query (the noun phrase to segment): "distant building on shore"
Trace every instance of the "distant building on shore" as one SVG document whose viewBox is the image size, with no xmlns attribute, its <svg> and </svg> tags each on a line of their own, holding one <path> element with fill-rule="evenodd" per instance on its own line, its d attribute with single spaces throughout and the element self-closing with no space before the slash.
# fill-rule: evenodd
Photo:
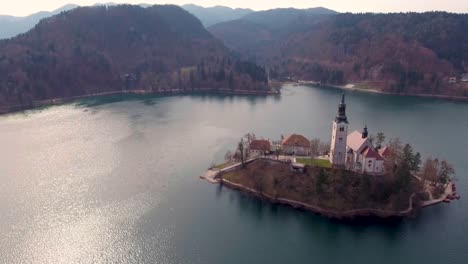
<svg viewBox="0 0 468 264">
<path fill-rule="evenodd" d="M 363 132 L 355 131 L 348 135 L 348 129 L 349 123 L 346 114 L 346 108 L 345 97 L 343 93 L 341 101 L 338 107 L 338 113 L 333 122 L 331 143 L 329 160 L 334 167 L 340 167 L 359 172 L 371 174 L 380 174 L 384 173 L 384 158 L 376 149 L 370 141 L 368 137 L 368 131 L 367 126 L 364 128 Z"/>
</svg>

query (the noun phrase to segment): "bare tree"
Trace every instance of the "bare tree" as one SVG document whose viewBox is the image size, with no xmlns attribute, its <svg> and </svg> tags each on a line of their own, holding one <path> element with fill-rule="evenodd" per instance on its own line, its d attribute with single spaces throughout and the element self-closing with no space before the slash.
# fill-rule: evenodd
<svg viewBox="0 0 468 264">
<path fill-rule="evenodd" d="M 279 160 L 279 155 L 280 157 L 281 151 L 278 149 L 276 149 L 275 152 L 276 159 Z"/>
<path fill-rule="evenodd" d="M 240 156 L 241 162 L 243 165 L 244 167 L 245 165 L 245 156 L 244 141 L 242 137 L 240 141 L 238 144 L 238 151 Z"/>
<path fill-rule="evenodd" d="M 256 139 L 256 137 L 254 133 L 250 133 L 250 132 L 248 133 L 244 136 L 246 140 L 246 143 L 249 144 Z"/>
<path fill-rule="evenodd" d="M 428 158 L 424 163 L 422 171 L 420 175 L 425 181 L 429 181 L 433 182 L 437 184 L 441 183 L 445 186 L 450 181 L 455 173 L 454 167 L 445 160 L 440 161 L 439 159 Z"/>
<path fill-rule="evenodd" d="M 225 153 L 224 158 L 225 162 L 227 162 L 231 161 L 231 160 L 233 156 L 232 152 L 229 150 Z"/>
<path fill-rule="evenodd" d="M 388 155 L 385 160 L 385 168 L 390 171 L 388 172 L 393 172 L 396 170 L 397 164 L 399 164 L 403 154 L 403 145 L 399 138 L 394 138 L 389 141 L 388 146 L 389 150 L 390 150 Z"/>
<path fill-rule="evenodd" d="M 437 178 L 437 168 L 436 168 L 432 158 L 427 158 L 429 159 L 426 159 L 423 165 L 422 171 L 421 171 L 420 175 L 424 182 L 428 181 L 435 182 Z"/>
<path fill-rule="evenodd" d="M 319 153 L 320 155 L 324 155 L 328 153 L 329 153 L 331 145 L 331 143 L 329 142 L 321 142 L 320 145 L 319 149 Z"/>
<path fill-rule="evenodd" d="M 320 139 L 316 138 L 315 138 L 310 141 L 310 154 L 311 158 L 314 158 L 319 155 L 321 142 Z"/>
</svg>

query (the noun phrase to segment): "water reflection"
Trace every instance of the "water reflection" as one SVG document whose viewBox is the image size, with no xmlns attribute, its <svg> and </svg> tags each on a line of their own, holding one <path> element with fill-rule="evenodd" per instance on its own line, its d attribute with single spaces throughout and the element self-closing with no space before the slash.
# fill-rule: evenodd
<svg viewBox="0 0 468 264">
<path fill-rule="evenodd" d="M 121 263 L 268 263 L 312 262 L 323 263 L 462 263 L 468 256 L 466 249 L 468 226 L 467 204 L 462 201 L 450 205 L 425 209 L 417 219 L 392 222 L 336 222 L 311 213 L 269 203 L 222 187 L 210 185 L 198 179 L 212 161 L 221 162 L 228 149 L 233 149 L 240 136 L 250 131 L 260 136 L 273 139 L 292 131 L 325 140 L 329 140 L 331 123 L 341 91 L 287 86 L 280 97 L 227 96 L 202 94 L 189 95 L 98 98 L 88 101 L 0 117 L 0 263 L 40 262 L 45 263 L 65 262 L 70 263 L 114 262 Z M 466 157 L 467 141 L 459 140 L 468 134 L 468 104 L 349 93 L 349 117 L 352 129 L 361 129 L 366 122 L 374 131 L 383 130 L 390 136 L 398 135 L 411 142 L 419 152 L 441 154 L 454 162 L 461 180 L 456 184 L 460 193 L 468 192 Z"/>
</svg>

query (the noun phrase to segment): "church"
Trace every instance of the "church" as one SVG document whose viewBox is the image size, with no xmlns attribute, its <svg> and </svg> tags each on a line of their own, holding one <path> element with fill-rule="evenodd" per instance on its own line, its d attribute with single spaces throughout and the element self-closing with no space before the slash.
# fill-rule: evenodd
<svg viewBox="0 0 468 264">
<path fill-rule="evenodd" d="M 358 172 L 377 175 L 385 173 L 384 162 L 384 157 L 378 152 L 369 139 L 367 125 L 362 132 L 356 130 L 349 135 L 348 132 L 349 123 L 346 114 L 346 109 L 345 96 L 343 93 L 341 101 L 338 107 L 338 113 L 333 122 L 332 135 L 329 158 L 331 163 L 334 167 L 339 167 Z"/>
</svg>

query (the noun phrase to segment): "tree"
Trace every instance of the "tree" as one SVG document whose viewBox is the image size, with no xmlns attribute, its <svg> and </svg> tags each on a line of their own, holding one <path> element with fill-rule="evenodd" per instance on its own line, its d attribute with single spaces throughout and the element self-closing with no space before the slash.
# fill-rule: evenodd
<svg viewBox="0 0 468 264">
<path fill-rule="evenodd" d="M 420 167 L 422 162 L 421 159 L 421 155 L 418 151 L 414 156 L 412 161 L 411 168 L 414 171 L 420 171 Z"/>
<path fill-rule="evenodd" d="M 437 184 L 441 183 L 445 185 L 450 181 L 455 173 L 454 167 L 445 160 L 440 161 L 438 158 L 434 159 L 428 158 L 425 162 L 421 173 L 421 177 L 426 181 L 431 181 Z"/>
<path fill-rule="evenodd" d="M 432 158 L 429 158 L 425 160 L 422 170 L 420 174 L 421 178 L 425 181 L 424 182 L 428 181 L 432 181 L 435 182 L 437 178 L 437 169 L 434 162 Z"/>
<path fill-rule="evenodd" d="M 391 172 L 395 172 L 397 166 L 400 161 L 402 154 L 403 150 L 403 146 L 399 138 L 392 138 L 394 139 L 390 139 L 389 144 L 388 142 L 389 153 L 385 160 L 385 168 Z"/>
<path fill-rule="evenodd" d="M 256 139 L 256 137 L 254 133 L 248 133 L 243 137 L 245 137 L 247 144 L 253 143 L 251 142 Z"/>
<path fill-rule="evenodd" d="M 238 153 L 239 153 L 242 165 L 245 167 L 245 159 L 244 142 L 242 137 L 240 141 L 238 144 Z"/>
<path fill-rule="evenodd" d="M 279 155 L 280 157 L 281 151 L 278 149 L 277 149 L 273 152 L 275 152 L 276 159 L 280 160 L 279 159 Z"/>
<path fill-rule="evenodd" d="M 396 160 L 398 160 L 397 165 L 396 173 L 397 179 L 401 189 L 407 189 L 409 186 L 410 181 L 411 177 L 411 171 L 414 158 L 413 149 L 410 144 L 406 144 L 403 149 L 401 157 Z"/>
<path fill-rule="evenodd" d="M 379 149 L 381 148 L 383 143 L 384 143 L 386 137 L 385 136 L 383 132 L 379 132 L 376 137 L 376 146 L 377 144 L 376 148 Z"/>
<path fill-rule="evenodd" d="M 455 170 L 451 164 L 444 160 L 441 160 L 438 167 L 438 172 L 437 177 L 438 175 L 437 182 L 440 183 L 441 183 L 445 185 L 450 181 L 452 176 L 455 174 Z"/>
<path fill-rule="evenodd" d="M 373 134 L 370 134 L 368 137 L 369 142 L 372 144 L 374 144 L 376 138 L 375 137 Z"/>
<path fill-rule="evenodd" d="M 232 159 L 233 155 L 231 151 L 229 149 L 224 156 L 225 162 L 228 162 Z"/>
<path fill-rule="evenodd" d="M 331 143 L 329 142 L 321 142 L 320 145 L 319 150 L 319 154 L 324 155 L 328 153 L 329 153 L 331 145 Z"/>
<path fill-rule="evenodd" d="M 315 138 L 310 141 L 311 146 L 310 148 L 311 158 L 314 158 L 319 155 L 321 142 L 320 139 L 316 138 Z"/>
<path fill-rule="evenodd" d="M 316 183 L 316 190 L 318 194 L 322 193 L 324 191 L 323 186 L 328 184 L 328 178 L 326 173 L 324 169 L 322 168 L 321 168 L 318 175 Z"/>
</svg>

